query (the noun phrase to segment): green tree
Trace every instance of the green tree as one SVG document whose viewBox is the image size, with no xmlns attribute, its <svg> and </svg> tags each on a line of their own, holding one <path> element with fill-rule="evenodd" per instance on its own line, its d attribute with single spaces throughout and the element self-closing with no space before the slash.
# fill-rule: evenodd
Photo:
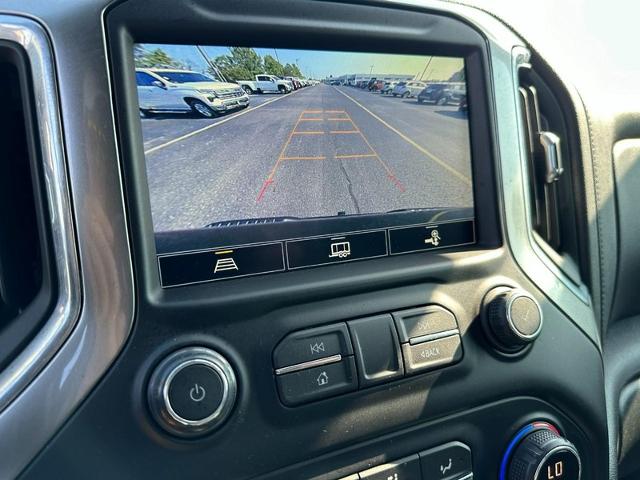
<svg viewBox="0 0 640 480">
<path fill-rule="evenodd" d="M 254 78 L 254 76 L 264 72 L 264 64 L 262 59 L 252 48 L 236 47 L 229 48 L 229 54 L 216 57 L 214 62 L 223 75 L 230 81 L 245 80 L 249 80 Z"/>
<path fill-rule="evenodd" d="M 463 68 L 458 71 L 451 75 L 451 76 L 448 81 L 453 82 L 464 82 L 465 80 L 465 69 Z"/>
<path fill-rule="evenodd" d="M 285 72 L 285 67 L 276 59 L 270 55 L 266 55 L 263 60 L 264 64 L 264 72 L 271 75 L 284 76 Z"/>
<path fill-rule="evenodd" d="M 150 52 L 141 47 L 140 49 L 134 50 L 135 67 L 150 68 L 170 67 L 177 68 L 184 68 L 183 63 L 174 59 L 163 50 L 160 47 Z"/>
<path fill-rule="evenodd" d="M 134 58 L 136 62 L 136 66 L 137 65 L 137 61 L 146 54 L 146 50 L 143 45 L 139 44 L 134 44 Z"/>
<path fill-rule="evenodd" d="M 300 78 L 304 76 L 296 64 L 286 64 L 284 67 L 284 75 L 287 76 L 299 77 Z"/>
</svg>

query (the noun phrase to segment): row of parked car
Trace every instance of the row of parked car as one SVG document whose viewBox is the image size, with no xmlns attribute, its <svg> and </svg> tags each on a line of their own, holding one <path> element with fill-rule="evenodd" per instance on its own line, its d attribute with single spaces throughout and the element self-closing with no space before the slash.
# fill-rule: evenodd
<svg viewBox="0 0 640 480">
<path fill-rule="evenodd" d="M 318 82 L 294 77 L 281 77 L 263 74 L 255 76 L 254 80 L 241 80 L 234 83 L 218 81 L 204 74 L 187 70 L 160 68 L 137 68 L 136 77 L 140 110 L 143 116 L 150 116 L 156 113 L 192 112 L 202 117 L 209 118 L 234 109 L 245 108 L 249 105 L 249 95 L 268 93 L 276 93 L 285 94 L 297 89 L 312 85 Z"/>
<path fill-rule="evenodd" d="M 237 82 L 247 94 L 278 93 L 286 93 L 315 84 L 312 80 L 289 76 L 280 77 L 273 75 L 261 74 L 263 75 L 256 75 L 253 81 L 238 80 Z"/>
<path fill-rule="evenodd" d="M 467 101 L 466 86 L 464 82 L 433 82 L 435 83 L 420 81 L 388 81 L 372 79 L 367 82 L 363 82 L 353 86 L 365 89 L 374 92 L 378 92 L 383 95 L 390 95 L 394 97 L 409 98 L 416 98 L 418 103 L 428 102 L 438 105 L 458 105 L 461 111 L 467 111 Z"/>
</svg>

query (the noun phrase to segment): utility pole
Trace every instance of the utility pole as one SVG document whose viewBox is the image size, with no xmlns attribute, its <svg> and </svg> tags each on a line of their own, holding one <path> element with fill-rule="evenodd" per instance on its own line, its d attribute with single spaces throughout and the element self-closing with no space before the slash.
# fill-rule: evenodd
<svg viewBox="0 0 640 480">
<path fill-rule="evenodd" d="M 432 56 L 431 56 L 426 64 L 426 65 L 421 75 L 419 80 L 423 80 L 425 74 L 434 57 Z"/>
<path fill-rule="evenodd" d="M 274 52 L 276 59 L 278 62 L 279 64 L 280 62 L 279 57 L 277 51 L 278 50 L 274 48 Z"/>
<path fill-rule="evenodd" d="M 370 76 L 371 78 L 373 67 L 374 69 L 374 65 L 371 65 L 370 68 Z"/>
<path fill-rule="evenodd" d="M 196 45 L 195 47 L 200 54 L 204 59 L 205 61 L 216 74 L 222 82 L 227 82 L 227 80 L 224 76 L 216 66 L 213 61 L 212 62 L 201 46 Z"/>
</svg>

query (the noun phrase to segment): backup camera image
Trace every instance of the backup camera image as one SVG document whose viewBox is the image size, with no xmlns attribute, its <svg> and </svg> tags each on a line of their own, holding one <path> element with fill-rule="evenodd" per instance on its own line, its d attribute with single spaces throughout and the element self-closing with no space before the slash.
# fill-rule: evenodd
<svg viewBox="0 0 640 480">
<path fill-rule="evenodd" d="M 429 209 L 463 209 L 466 218 L 474 215 L 465 67 L 462 58 L 259 48 L 137 44 L 135 48 L 136 79 L 154 227 L 157 232 L 203 228 L 246 220 L 272 222 Z"/>
</svg>

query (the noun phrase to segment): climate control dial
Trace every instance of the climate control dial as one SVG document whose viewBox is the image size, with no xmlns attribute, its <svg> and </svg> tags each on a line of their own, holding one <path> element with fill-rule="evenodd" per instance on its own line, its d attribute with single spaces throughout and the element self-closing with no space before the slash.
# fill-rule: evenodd
<svg viewBox="0 0 640 480">
<path fill-rule="evenodd" d="M 522 428 L 513 438 L 505 454 L 501 465 L 500 480 L 580 480 L 581 472 L 581 463 L 579 455 L 574 445 L 560 434 L 556 427 L 546 422 L 534 422 Z"/>
</svg>

